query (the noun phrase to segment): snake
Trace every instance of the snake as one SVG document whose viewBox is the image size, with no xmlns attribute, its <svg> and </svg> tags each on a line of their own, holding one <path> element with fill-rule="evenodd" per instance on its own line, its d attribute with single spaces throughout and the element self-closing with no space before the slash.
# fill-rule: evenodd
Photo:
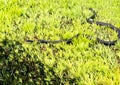
<svg viewBox="0 0 120 85">
<path fill-rule="evenodd" d="M 88 18 L 86 18 L 87 23 L 91 24 L 95 24 L 101 26 L 106 26 L 112 29 L 113 30 L 115 30 L 118 34 L 117 38 L 118 37 L 119 40 L 120 36 L 120 29 L 116 27 L 110 23 L 103 22 L 97 21 L 94 20 L 97 15 L 96 11 L 94 9 L 90 8 L 88 9 L 94 14 L 92 15 Z M 47 44 L 50 43 L 55 44 L 59 43 L 64 42 L 67 44 L 73 43 L 72 42 L 73 39 L 78 37 L 80 34 L 80 33 L 77 34 L 67 39 L 53 40 L 54 41 L 42 39 L 37 39 L 39 43 L 43 43 Z M 107 46 L 111 46 L 116 44 L 115 43 L 118 41 L 116 40 L 110 41 L 106 41 L 101 39 L 97 37 L 96 39 L 97 41 L 98 42 Z M 30 39 L 24 41 L 28 42 L 33 42 L 33 40 L 28 40 Z"/>
</svg>

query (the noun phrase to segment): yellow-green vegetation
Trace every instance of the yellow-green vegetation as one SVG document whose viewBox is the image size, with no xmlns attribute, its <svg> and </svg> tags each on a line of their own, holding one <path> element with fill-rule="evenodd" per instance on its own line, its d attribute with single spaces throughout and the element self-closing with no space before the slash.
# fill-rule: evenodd
<svg viewBox="0 0 120 85">
<path fill-rule="evenodd" d="M 86 22 L 86 18 L 87 18 L 93 14 L 88 10 L 90 7 L 94 9 L 98 12 L 98 16 L 96 18 L 97 21 L 107 22 L 111 23 L 117 27 L 120 27 L 120 0 L 0 0 L 0 84 L 3 85 L 120 85 L 120 39 L 115 46 L 107 47 L 95 41 L 97 36 L 103 39 L 108 40 L 113 40 L 117 38 L 117 33 L 110 29 L 111 28 L 97 26 L 96 24 L 91 25 Z M 51 40 L 67 39 L 80 32 L 80 36 L 72 41 L 72 44 L 67 44 L 63 42 L 58 44 L 45 44 L 37 43 L 34 37 L 37 37 L 41 39 Z M 25 39 L 31 39 L 35 41 L 33 43 L 29 43 L 25 42 Z M 93 37 L 89 39 L 86 34 Z"/>
</svg>

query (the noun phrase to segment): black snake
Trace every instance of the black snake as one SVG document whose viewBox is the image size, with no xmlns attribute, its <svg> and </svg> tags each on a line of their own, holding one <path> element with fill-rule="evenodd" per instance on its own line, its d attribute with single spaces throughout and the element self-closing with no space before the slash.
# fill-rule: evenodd
<svg viewBox="0 0 120 85">
<path fill-rule="evenodd" d="M 118 38 L 120 38 L 120 29 L 109 23 L 104 22 L 96 21 L 94 19 L 97 15 L 97 13 L 95 12 L 96 11 L 91 8 L 88 9 L 93 13 L 93 15 L 86 19 L 87 23 L 92 24 L 94 23 L 100 26 L 107 26 L 114 30 L 118 33 Z M 72 43 L 73 38 L 77 38 L 80 34 L 79 33 L 73 36 L 68 39 L 64 39 L 51 41 L 42 39 L 37 39 L 39 43 L 44 43 L 48 44 L 49 43 L 56 44 L 62 42 L 66 42 L 64 43 L 68 44 Z M 116 40 L 110 41 L 106 41 L 101 39 L 97 37 L 97 39 L 96 40 L 100 43 L 108 46 L 115 45 L 115 43 L 118 41 Z M 33 40 L 26 40 L 26 42 L 33 42 Z"/>
</svg>

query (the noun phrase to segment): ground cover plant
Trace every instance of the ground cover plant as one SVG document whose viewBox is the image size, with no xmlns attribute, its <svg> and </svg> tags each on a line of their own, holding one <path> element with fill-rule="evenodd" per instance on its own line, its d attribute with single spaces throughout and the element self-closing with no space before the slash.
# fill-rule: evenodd
<svg viewBox="0 0 120 85">
<path fill-rule="evenodd" d="M 120 0 L 61 0 L 4 0 L 0 0 L 0 84 L 3 85 L 120 85 L 120 43 L 119 39 L 114 46 L 105 46 L 97 42 L 96 41 L 96 37 L 106 40 L 113 40 L 117 39 L 117 33 L 107 27 L 101 27 L 94 24 L 91 25 L 86 22 L 86 18 L 93 14 L 88 10 L 90 7 L 95 9 L 99 13 L 95 20 L 111 23 L 117 27 L 120 27 L 120 10 L 119 8 L 120 4 Z M 53 40 L 66 39 L 73 36 L 78 33 L 80 34 L 77 38 L 73 39 L 71 44 L 67 44 L 63 42 L 56 44 L 47 44 L 37 43 L 37 39 Z M 35 41 L 32 43 L 25 42 L 26 38 Z M 92 37 L 85 36 L 87 35 Z"/>
</svg>

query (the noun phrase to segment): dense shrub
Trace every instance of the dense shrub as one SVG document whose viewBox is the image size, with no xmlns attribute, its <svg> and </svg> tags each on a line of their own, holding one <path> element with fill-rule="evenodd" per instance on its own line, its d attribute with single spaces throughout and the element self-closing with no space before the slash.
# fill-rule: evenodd
<svg viewBox="0 0 120 85">
<path fill-rule="evenodd" d="M 36 0 L 0 0 L 0 84 L 3 85 L 120 85 L 120 45 L 119 40 L 115 46 L 108 47 L 100 44 L 96 41 L 96 37 L 98 36 L 103 39 L 108 39 L 112 40 L 117 38 L 117 33 L 107 29 L 107 27 L 101 27 L 94 25 L 90 25 L 86 22 L 86 18 L 91 15 L 88 10 L 89 7 L 95 8 L 95 10 L 99 12 L 99 16 L 95 18 L 99 21 L 103 21 L 112 23 L 119 27 L 120 20 L 119 16 L 120 16 L 118 12 L 120 11 L 119 6 L 120 0 L 89 0 Z M 80 32 L 80 36 L 77 38 L 72 40 L 72 44 L 67 44 L 63 42 L 58 44 L 44 44 L 38 43 L 35 37 L 42 39 L 51 40 L 66 39 Z M 30 39 L 34 41 L 31 43 L 25 42 L 26 39 Z M 91 36 L 89 39 L 87 35 Z"/>
</svg>

